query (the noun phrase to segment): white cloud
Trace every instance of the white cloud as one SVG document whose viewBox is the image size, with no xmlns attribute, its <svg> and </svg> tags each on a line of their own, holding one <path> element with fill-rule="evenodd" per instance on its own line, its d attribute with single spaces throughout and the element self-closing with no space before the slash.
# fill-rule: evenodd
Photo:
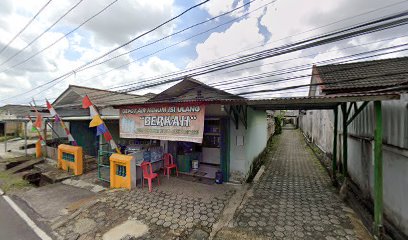
<svg viewBox="0 0 408 240">
<path fill-rule="evenodd" d="M 259 45 L 259 40 L 269 35 L 262 31 L 266 29 L 270 35 L 267 46 L 252 49 L 252 53 L 263 49 L 276 47 L 310 37 L 315 36 L 358 23 L 363 22 L 399 11 L 403 6 L 407 7 L 408 3 L 398 3 L 398 0 L 393 0 L 385 2 L 380 0 L 361 0 L 357 1 L 351 0 L 328 1 L 322 0 L 307 1 L 293 0 L 277 1 L 267 7 L 266 11 L 251 15 L 254 20 L 246 27 L 242 22 L 234 24 L 224 32 L 211 34 L 203 43 L 197 45 L 196 50 L 198 57 L 188 66 L 196 66 L 207 61 L 213 61 L 246 48 Z M 239 85 L 248 85 L 266 81 L 272 81 L 305 74 L 310 74 L 312 64 L 319 61 L 353 54 L 353 53 L 366 51 L 394 45 L 398 42 L 403 42 L 407 40 L 401 38 L 393 41 L 383 42 L 366 46 L 357 46 L 374 40 L 392 36 L 406 32 L 406 28 L 392 30 L 355 38 L 348 41 L 339 42 L 279 56 L 245 65 L 219 73 L 215 73 L 208 76 L 199 77 L 199 79 L 208 82 L 216 82 L 237 77 L 252 76 L 257 74 L 306 64 L 310 64 L 310 70 L 271 77 L 221 86 L 221 88 L 226 89 Z M 310 77 L 291 81 L 259 85 L 230 91 L 235 93 L 265 89 L 275 89 L 293 85 L 306 84 L 310 83 Z M 283 92 L 258 94 L 256 96 L 269 97 L 307 94 L 304 88 Z M 250 5 L 249 12 L 263 5 L 267 1 L 256 1 Z M 233 0 L 222 2 L 223 10 L 232 9 Z M 245 71 L 228 72 L 232 70 L 254 66 L 268 64 L 263 66 L 255 67 Z M 212 8 L 207 8 L 208 14 L 213 15 L 221 13 Z M 406 55 L 406 53 L 399 53 L 394 55 L 386 55 L 386 57 Z M 295 58 L 296 59 L 277 63 L 281 60 Z M 346 47 L 354 47 L 349 49 L 339 50 Z M 386 6 L 394 3 L 395 5 L 388 7 Z M 306 57 L 301 56 L 313 55 Z"/>
<path fill-rule="evenodd" d="M 0 99 L 18 94 L 31 89 L 72 70 L 97 57 L 103 53 L 139 34 L 163 22 L 174 15 L 173 11 L 177 10 L 173 0 L 143 1 L 120 0 L 111 7 L 70 36 L 62 40 L 50 48 L 19 67 L 0 73 Z M 85 0 L 56 26 L 37 41 L 4 66 L 0 67 L 0 72 L 12 65 L 23 60 L 52 43 L 90 16 L 106 6 L 111 0 Z M 87 86 L 102 88 L 137 80 L 139 77 L 156 75 L 179 69 L 173 63 L 156 57 L 152 57 L 143 62 L 133 63 L 123 69 L 113 71 L 112 73 L 83 84 Z M 32 1 L 28 0 L 16 1 L 5 0 L 0 3 L 0 24 L 0 36 L 0 49 L 20 30 L 47 1 Z M 0 56 L 0 63 L 24 47 L 77 2 L 70 1 L 53 1 L 25 31 Z M 64 90 L 68 84 L 82 84 L 83 80 L 91 77 L 133 60 L 128 54 L 102 65 L 74 75 L 60 82 L 51 89 L 41 93 L 37 90 L 19 98 L 0 103 L 3 104 L 9 102 L 27 103 L 33 94 L 38 98 L 48 97 L 52 98 Z M 166 26 L 142 41 L 146 41 L 171 32 L 176 25 L 173 23 Z M 126 49 L 119 49 L 114 55 L 126 52 Z"/>
<path fill-rule="evenodd" d="M 234 1 L 226 0 L 218 0 L 216 1 L 211 1 L 206 3 L 201 7 L 204 9 L 213 17 L 229 11 L 233 9 L 234 7 Z M 237 0 L 237 5 L 242 5 L 243 0 L 239 0 L 238 2 Z"/>
</svg>

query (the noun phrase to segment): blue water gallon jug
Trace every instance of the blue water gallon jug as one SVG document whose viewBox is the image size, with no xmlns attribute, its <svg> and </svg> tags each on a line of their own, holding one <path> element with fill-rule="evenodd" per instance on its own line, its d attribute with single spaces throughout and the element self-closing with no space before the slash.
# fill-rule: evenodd
<svg viewBox="0 0 408 240">
<path fill-rule="evenodd" d="M 223 182 L 223 173 L 221 171 L 217 171 L 215 175 L 215 182 L 218 184 L 222 184 Z"/>
</svg>

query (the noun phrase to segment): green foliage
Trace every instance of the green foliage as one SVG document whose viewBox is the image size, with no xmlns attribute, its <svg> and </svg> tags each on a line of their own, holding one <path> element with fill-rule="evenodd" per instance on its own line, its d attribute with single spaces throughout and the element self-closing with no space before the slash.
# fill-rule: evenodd
<svg viewBox="0 0 408 240">
<path fill-rule="evenodd" d="M 286 111 L 280 111 L 276 113 L 274 117 L 275 123 L 275 133 L 273 134 L 281 134 L 282 132 L 283 123 L 285 112 Z"/>
<path fill-rule="evenodd" d="M 265 148 L 253 161 L 250 168 L 249 175 L 247 178 L 246 182 L 248 183 L 252 182 L 254 178 L 259 170 L 261 166 L 266 164 L 269 158 L 269 153 L 273 151 L 275 149 L 277 140 L 277 136 L 271 136 L 268 140 L 267 144 Z"/>
<path fill-rule="evenodd" d="M 17 176 L 4 172 L 0 172 L 0 188 L 4 191 L 6 192 L 16 190 L 22 189 L 30 186 L 29 182 L 28 182 Z"/>
<path fill-rule="evenodd" d="M 8 136 L 4 137 L 6 136 L 1 136 L 0 138 L 0 142 L 4 142 L 7 138 L 7 140 L 15 138 L 14 136 Z"/>
</svg>

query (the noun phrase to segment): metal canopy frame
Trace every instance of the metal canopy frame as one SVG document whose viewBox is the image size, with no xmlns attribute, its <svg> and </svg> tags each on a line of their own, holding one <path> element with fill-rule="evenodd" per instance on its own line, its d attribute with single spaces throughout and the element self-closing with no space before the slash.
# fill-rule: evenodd
<svg viewBox="0 0 408 240">
<path fill-rule="evenodd" d="M 343 140 L 342 148 L 343 156 L 342 174 L 346 179 L 348 176 L 347 168 L 348 144 L 348 127 L 352 122 L 364 109 L 368 105 L 370 101 L 374 102 L 375 129 L 374 136 L 374 221 L 373 225 L 374 229 L 374 235 L 381 240 L 383 233 L 383 173 L 382 142 L 383 131 L 382 124 L 382 101 L 400 99 L 399 93 L 386 93 L 384 94 L 369 94 L 358 96 L 355 95 L 339 96 L 305 97 L 301 98 L 286 98 L 266 100 L 257 100 L 249 101 L 247 105 L 259 110 L 313 110 L 332 109 L 334 112 L 334 126 L 333 149 L 332 170 L 334 183 L 336 180 L 336 176 L 339 169 L 337 165 L 337 148 L 338 116 L 338 111 L 339 105 L 342 112 Z M 364 102 L 358 107 L 356 102 Z M 354 113 L 351 115 L 352 109 L 354 109 Z"/>
</svg>

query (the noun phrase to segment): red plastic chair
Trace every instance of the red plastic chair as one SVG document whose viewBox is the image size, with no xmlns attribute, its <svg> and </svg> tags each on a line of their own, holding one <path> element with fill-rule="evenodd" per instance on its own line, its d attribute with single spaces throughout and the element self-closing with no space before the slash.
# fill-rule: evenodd
<svg viewBox="0 0 408 240">
<path fill-rule="evenodd" d="M 164 161 L 164 175 L 166 175 L 166 171 L 167 171 L 167 175 L 169 179 L 169 177 L 171 172 L 172 171 L 170 170 L 174 168 L 176 170 L 176 174 L 178 177 L 178 170 L 177 166 L 174 162 L 174 160 L 173 156 L 169 153 L 165 153 L 163 157 Z"/>
<path fill-rule="evenodd" d="M 152 179 L 157 178 L 158 182 L 158 185 L 160 185 L 160 183 L 159 178 L 157 173 L 153 173 L 151 163 L 149 162 L 143 162 L 141 165 L 141 167 L 143 171 L 143 177 L 142 188 L 144 188 L 144 180 L 146 179 L 148 180 L 149 192 L 153 191 L 152 190 Z"/>
</svg>

